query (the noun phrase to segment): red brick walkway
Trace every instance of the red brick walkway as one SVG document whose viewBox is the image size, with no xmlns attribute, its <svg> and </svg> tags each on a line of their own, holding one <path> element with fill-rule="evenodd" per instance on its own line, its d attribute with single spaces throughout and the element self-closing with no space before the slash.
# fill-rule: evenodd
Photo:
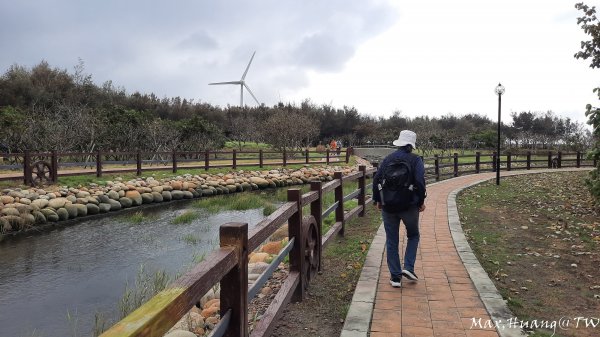
<svg viewBox="0 0 600 337">
<path fill-rule="evenodd" d="M 493 328 L 485 329 L 472 327 L 473 319 L 480 319 L 484 322 L 489 322 L 490 318 L 461 260 L 453 242 L 448 223 L 447 199 L 450 192 L 475 181 L 493 177 L 495 173 L 488 173 L 455 178 L 428 186 L 426 205 L 426 211 L 422 213 L 420 225 L 421 235 L 415 270 L 420 279 L 417 283 L 403 279 L 403 288 L 393 288 L 389 283 L 389 273 L 385 256 L 382 261 L 379 282 L 376 295 L 370 333 L 372 337 L 395 336 L 409 337 L 411 336 L 478 337 L 499 336 Z M 401 237 L 406 236 L 402 225 Z M 407 244 L 404 237 L 403 245 Z M 404 251 L 402 246 L 401 257 Z"/>
</svg>

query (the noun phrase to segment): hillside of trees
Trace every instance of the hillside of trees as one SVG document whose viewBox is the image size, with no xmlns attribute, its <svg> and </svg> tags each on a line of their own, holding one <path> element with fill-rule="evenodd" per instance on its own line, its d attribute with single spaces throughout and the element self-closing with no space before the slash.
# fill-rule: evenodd
<svg viewBox="0 0 600 337">
<path fill-rule="evenodd" d="M 175 150 L 192 151 L 222 148 L 227 139 L 241 144 L 248 141 L 265 142 L 277 149 L 291 149 L 328 143 L 331 138 L 342 140 L 344 146 L 367 144 L 388 144 L 397 137 L 400 130 L 407 128 L 417 132 L 420 149 L 427 151 L 455 149 L 494 149 L 496 142 L 496 122 L 476 113 L 460 116 L 448 115 L 440 117 L 423 116 L 409 119 L 398 112 L 387 118 L 362 114 L 352 107 L 337 108 L 329 105 L 317 105 L 307 100 L 298 105 L 281 103 L 271 107 L 222 107 L 178 97 L 170 98 L 136 92 L 129 94 L 124 88 L 115 87 L 110 80 L 99 86 L 92 81 L 92 76 L 85 73 L 83 61 L 75 66 L 72 72 L 52 67 L 44 61 L 30 68 L 14 64 L 0 76 L 0 152 L 41 151 L 56 150 L 60 152 L 119 151 L 137 150 L 154 152 Z M 503 147 L 533 150 L 540 149 L 587 150 L 592 142 L 591 132 L 581 124 L 548 112 L 525 111 L 511 114 L 513 120 L 510 125 L 502 124 Z"/>
</svg>

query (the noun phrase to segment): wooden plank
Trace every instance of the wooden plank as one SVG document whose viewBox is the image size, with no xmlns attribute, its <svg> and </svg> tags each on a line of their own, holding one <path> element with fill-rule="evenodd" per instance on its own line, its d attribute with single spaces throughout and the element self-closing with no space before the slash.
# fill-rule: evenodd
<svg viewBox="0 0 600 337">
<path fill-rule="evenodd" d="M 325 250 L 326 246 L 330 243 L 332 238 L 339 232 L 342 227 L 342 222 L 336 222 L 322 238 L 322 249 Z"/>
<path fill-rule="evenodd" d="M 287 202 L 270 215 L 257 224 L 249 233 L 248 250 L 252 251 L 259 247 L 263 242 L 283 224 L 296 212 L 298 208 L 296 203 L 292 202 Z"/>
<path fill-rule="evenodd" d="M 343 182 L 348 182 L 356 180 L 362 176 L 362 172 L 361 171 L 357 171 L 353 173 L 345 176 L 342 179 Z"/>
<path fill-rule="evenodd" d="M 132 336 L 162 336 L 199 301 L 202 296 L 228 272 L 238 263 L 235 248 L 229 247 L 219 249 L 209 255 L 206 260 L 199 264 L 164 290 L 159 293 L 132 313 L 103 333 L 101 337 Z"/>
<path fill-rule="evenodd" d="M 309 204 L 315 201 L 319 198 L 319 193 L 316 191 L 312 191 L 306 193 L 301 196 L 301 205 L 304 206 Z"/>
<path fill-rule="evenodd" d="M 323 184 L 322 188 L 323 190 L 322 192 L 323 194 L 334 190 L 336 188 L 341 184 L 341 181 L 337 180 L 333 180 L 329 182 L 324 184 Z"/>
<path fill-rule="evenodd" d="M 251 333 L 250 337 L 257 337 L 270 336 L 274 327 L 272 323 L 278 319 L 288 303 L 290 302 L 291 297 L 294 293 L 299 283 L 300 273 L 291 270 L 290 272 L 273 300 Z"/>
<path fill-rule="evenodd" d="M 361 206 L 357 206 L 348 212 L 344 214 L 344 222 L 345 222 L 357 216 L 359 212 L 363 210 L 363 207 Z"/>
<path fill-rule="evenodd" d="M 360 189 L 357 189 L 343 197 L 343 201 L 345 202 L 349 200 L 351 200 L 355 198 L 359 195 L 361 191 Z"/>
<path fill-rule="evenodd" d="M 227 223 L 220 226 L 219 231 L 220 244 L 221 248 L 230 247 L 235 249 L 237 256 L 237 262 L 236 266 L 223 276 L 220 282 L 220 310 L 224 312 L 231 309 L 231 321 L 223 337 L 239 337 L 248 335 L 248 300 L 247 296 L 248 288 L 248 223 Z"/>
</svg>

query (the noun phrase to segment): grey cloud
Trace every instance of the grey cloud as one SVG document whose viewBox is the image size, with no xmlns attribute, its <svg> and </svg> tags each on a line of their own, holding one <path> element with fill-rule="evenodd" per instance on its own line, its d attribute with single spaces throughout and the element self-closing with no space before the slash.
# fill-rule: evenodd
<svg viewBox="0 0 600 337">
<path fill-rule="evenodd" d="M 208 34 L 202 31 L 201 32 L 197 32 L 190 35 L 183 39 L 177 46 L 184 49 L 190 48 L 193 49 L 213 49 L 218 47 L 218 42 Z"/>
<path fill-rule="evenodd" d="M 293 53 L 299 64 L 322 71 L 336 71 L 340 70 L 347 60 L 353 56 L 355 49 L 350 45 L 335 39 L 331 36 L 320 34 L 310 36 L 302 40 L 296 49 Z"/>
<path fill-rule="evenodd" d="M 72 70 L 79 57 L 85 62 L 86 70 L 98 82 L 110 80 L 130 91 L 153 92 L 158 95 L 189 97 L 222 104 L 236 102 L 235 94 L 228 102 L 207 82 L 235 80 L 241 76 L 253 51 L 257 52 L 247 78 L 255 94 L 260 97 L 277 96 L 276 91 L 295 90 L 307 85 L 307 75 L 309 70 L 332 72 L 340 71 L 362 43 L 382 32 L 399 17 L 391 6 L 380 1 L 352 0 L 308 1 L 272 0 L 254 1 L 231 0 L 215 1 L 201 1 L 187 0 L 177 2 L 132 0 L 128 1 L 107 0 L 100 2 L 69 0 L 59 0 L 51 2 L 5 1 L 0 4 L 0 70 L 4 72 L 12 63 L 31 66 L 45 59 L 53 66 Z"/>
</svg>

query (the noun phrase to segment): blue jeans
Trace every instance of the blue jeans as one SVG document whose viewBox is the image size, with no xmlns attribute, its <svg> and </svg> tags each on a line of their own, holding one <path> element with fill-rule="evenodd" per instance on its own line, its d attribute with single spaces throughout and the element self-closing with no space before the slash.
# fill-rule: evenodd
<svg viewBox="0 0 600 337">
<path fill-rule="evenodd" d="M 416 255 L 420 237 L 419 230 L 419 209 L 415 205 L 407 210 L 396 213 L 390 213 L 382 210 L 382 217 L 386 234 L 387 265 L 390 271 L 391 277 L 401 277 L 402 268 L 400 263 L 399 250 L 399 228 L 401 219 L 405 226 L 408 240 L 404 256 L 404 269 L 414 272 L 414 266 L 416 259 Z"/>
</svg>

